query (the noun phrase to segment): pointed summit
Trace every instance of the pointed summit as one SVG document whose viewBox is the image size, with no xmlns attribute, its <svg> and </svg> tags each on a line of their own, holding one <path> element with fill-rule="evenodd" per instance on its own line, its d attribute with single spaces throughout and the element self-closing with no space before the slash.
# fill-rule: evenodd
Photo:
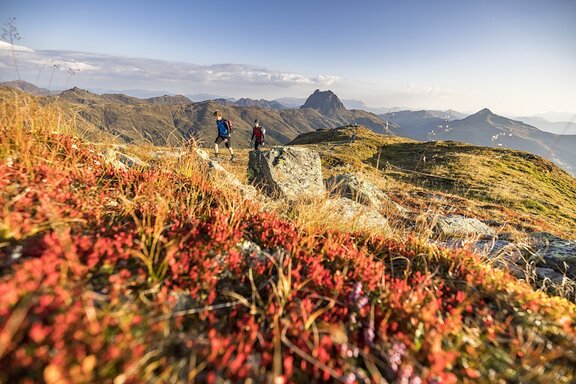
<svg viewBox="0 0 576 384">
<path fill-rule="evenodd" d="M 333 92 L 329 90 L 325 91 L 320 91 L 318 88 L 306 101 L 300 108 L 301 109 L 309 108 L 314 109 L 324 115 L 330 116 L 342 111 L 345 111 L 346 109 L 343 104 L 339 99 Z"/>
<path fill-rule="evenodd" d="M 72 87 L 74 88 L 63 91 L 59 94 L 60 99 L 81 103 L 85 103 L 89 100 L 99 100 L 100 96 L 96 94 L 86 90 L 76 87 Z"/>
<path fill-rule="evenodd" d="M 488 121 L 493 119 L 494 118 L 500 118 L 502 117 L 495 114 L 488 108 L 483 108 L 483 109 L 465 118 L 464 120 L 469 121 Z"/>
<path fill-rule="evenodd" d="M 493 113 L 490 109 L 486 108 L 484 108 L 478 112 L 477 113 L 477 114 L 482 115 L 493 115 Z"/>
</svg>

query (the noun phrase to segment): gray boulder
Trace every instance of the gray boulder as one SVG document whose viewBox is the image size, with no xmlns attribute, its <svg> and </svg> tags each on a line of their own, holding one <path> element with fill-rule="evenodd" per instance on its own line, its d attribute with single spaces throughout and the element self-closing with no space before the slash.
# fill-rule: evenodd
<svg viewBox="0 0 576 384">
<path fill-rule="evenodd" d="M 347 173 L 329 177 L 326 181 L 327 188 L 334 194 L 356 201 L 361 204 L 379 209 L 383 208 L 384 202 L 388 200 L 388 196 L 375 186 L 358 175 Z"/>
<path fill-rule="evenodd" d="M 249 152 L 248 181 L 252 184 L 262 188 L 270 196 L 283 198 L 294 201 L 302 199 L 322 197 L 327 193 L 323 183 L 320 157 L 318 153 L 305 148 L 295 147 L 275 147 L 265 151 L 253 151 Z"/>
<path fill-rule="evenodd" d="M 193 153 L 195 158 L 199 163 L 208 168 L 209 173 L 214 171 L 219 172 L 224 172 L 229 173 L 216 161 L 211 159 L 209 155 L 205 150 L 198 148 L 193 148 Z M 241 182 L 237 179 L 238 183 Z"/>
<path fill-rule="evenodd" d="M 327 199 L 325 204 L 330 216 L 335 223 L 346 222 L 349 230 L 389 230 L 388 220 L 374 209 L 365 206 L 347 198 L 337 198 L 335 199 Z"/>
<path fill-rule="evenodd" d="M 348 173 L 332 176 L 325 180 L 325 184 L 327 188 L 333 196 L 339 196 L 347 198 L 382 212 L 385 208 L 389 213 L 391 211 L 399 215 L 404 216 L 408 215 L 408 210 L 400 205 L 394 202 L 380 189 L 359 175 Z"/>
<path fill-rule="evenodd" d="M 495 232 L 492 228 L 475 218 L 469 218 L 458 215 L 450 215 L 438 217 L 433 231 L 439 236 L 443 238 L 489 238 L 495 236 Z"/>
<path fill-rule="evenodd" d="M 538 264 L 542 265 L 555 270 L 560 273 L 565 274 L 572 279 L 576 279 L 576 240 L 566 240 L 545 232 L 532 233 L 534 255 L 538 260 Z"/>
<path fill-rule="evenodd" d="M 126 171 L 130 168 L 142 168 L 147 167 L 147 164 L 136 156 L 130 156 L 120 151 L 125 148 L 122 146 L 117 146 L 115 147 L 111 147 L 106 149 L 101 155 L 106 163 L 112 165 L 114 168 Z"/>
<path fill-rule="evenodd" d="M 244 199 L 251 200 L 259 200 L 259 195 L 256 190 L 252 185 L 244 185 L 236 176 L 229 172 L 216 161 L 211 159 L 207 152 L 205 150 L 198 148 L 194 148 L 193 153 L 195 158 L 201 165 L 205 167 L 208 174 L 212 179 L 233 187 L 241 194 Z"/>
<path fill-rule="evenodd" d="M 548 280 L 552 283 L 556 285 L 561 285 L 570 281 L 566 276 L 560 273 L 553 269 L 544 267 L 536 267 L 535 272 L 537 277 L 542 280 Z"/>
<path fill-rule="evenodd" d="M 525 249 L 519 245 L 503 240 L 477 240 L 455 239 L 447 239 L 438 241 L 434 240 L 429 241 L 436 246 L 452 249 L 468 249 L 473 253 L 483 257 L 494 266 L 507 271 L 518 279 L 526 279 L 526 271 L 524 259 L 524 255 Z"/>
</svg>

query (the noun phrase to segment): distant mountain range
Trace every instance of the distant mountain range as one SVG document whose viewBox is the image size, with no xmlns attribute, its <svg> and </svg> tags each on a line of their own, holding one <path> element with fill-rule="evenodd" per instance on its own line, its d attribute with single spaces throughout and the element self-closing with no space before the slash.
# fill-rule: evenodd
<svg viewBox="0 0 576 384">
<path fill-rule="evenodd" d="M 538 128 L 538 129 L 552 133 L 564 135 L 569 134 L 571 135 L 576 134 L 576 115 L 571 117 L 571 121 L 565 121 L 553 122 L 549 121 L 542 117 L 535 116 L 533 117 L 518 117 L 514 120 L 519 120 Z"/>
<path fill-rule="evenodd" d="M 401 128 L 392 128 L 393 134 L 421 141 L 442 140 L 460 141 L 482 146 L 495 147 L 503 147 L 526 151 L 547 158 L 573 174 L 576 169 L 576 135 L 558 135 L 542 131 L 528 124 L 497 115 L 486 108 L 474 114 L 460 120 L 452 120 L 447 116 L 441 118 L 426 111 L 399 114 L 395 120 Z"/>
<path fill-rule="evenodd" d="M 314 130 L 307 122 L 312 121 L 319 116 L 301 116 L 299 121 L 286 119 L 275 110 L 253 107 L 240 107 L 223 105 L 215 101 L 206 101 L 195 103 L 183 96 L 165 96 L 142 99 L 124 95 L 114 94 L 99 95 L 75 87 L 56 96 L 63 105 L 78 112 L 77 126 L 89 135 L 97 137 L 102 132 L 122 142 L 147 142 L 157 145 L 179 145 L 183 139 L 195 138 L 199 143 L 210 146 L 215 137 L 215 126 L 213 112 L 217 110 L 221 111 L 224 117 L 233 121 L 235 128 L 233 135 L 233 145 L 244 147 L 249 145 L 252 124 L 255 118 L 259 118 L 263 126 L 273 128 L 268 130 L 267 139 L 270 144 L 279 144 L 288 141 L 299 133 Z"/>
<path fill-rule="evenodd" d="M 105 138 L 122 142 L 147 142 L 157 145 L 179 145 L 183 139 L 193 138 L 209 147 L 214 140 L 215 130 L 213 111 L 220 110 L 224 117 L 233 121 L 235 128 L 233 135 L 233 146 L 249 147 L 252 125 L 256 117 L 267 130 L 267 144 L 284 144 L 295 138 L 298 134 L 319 129 L 327 129 L 349 124 L 364 125 L 379 133 L 389 133 L 389 124 L 372 113 L 356 110 L 352 111 L 345 109 L 336 96 L 330 91 L 323 92 L 317 91 L 303 108 L 291 109 L 263 101 L 252 101 L 244 98 L 234 102 L 227 100 L 193 102 L 184 95 L 165 95 L 143 99 L 122 94 L 97 94 L 78 88 L 62 91 L 59 95 L 44 97 L 58 100 L 65 107 L 77 115 L 77 124 L 86 137 L 100 140 Z M 330 115 L 322 114 L 330 100 L 338 106 Z M 16 84 L 16 88 L 25 88 L 31 93 L 42 95 L 37 89 L 21 84 Z M 6 84 L 14 88 L 15 84 Z"/>
<path fill-rule="evenodd" d="M 21 80 L 12 80 L 14 81 L 2 82 L 1 81 L 0 86 L 19 89 L 27 93 L 38 96 L 47 96 L 53 94 L 58 94 L 59 92 L 51 91 L 45 88 L 41 88 L 31 83 Z"/>
<path fill-rule="evenodd" d="M 415 111 L 403 110 L 405 111 L 391 112 L 379 115 L 383 119 L 392 122 L 400 127 L 401 136 L 412 138 L 419 140 L 434 140 L 433 134 L 436 130 L 441 129 L 450 121 L 465 118 L 467 115 L 451 110 L 447 111 L 441 111 L 425 110 Z"/>
<path fill-rule="evenodd" d="M 57 98 L 78 115 L 78 125 L 89 136 L 99 137 L 103 134 L 125 142 L 150 142 L 157 145 L 178 144 L 184 139 L 193 137 L 209 146 L 214 139 L 215 127 L 212 113 L 219 109 L 225 117 L 233 121 L 237 129 L 232 139 L 235 146 L 248 147 L 253 122 L 257 117 L 267 130 L 267 140 L 269 144 L 285 144 L 302 133 L 348 125 L 362 125 L 378 133 L 391 134 L 421 141 L 444 140 L 459 141 L 489 147 L 504 147 L 526 151 L 547 158 L 573 174 L 576 169 L 576 135 L 561 135 L 545 132 L 531 125 L 494 114 L 486 108 L 468 117 L 455 111 L 398 111 L 379 115 L 359 109 L 347 109 L 344 104 L 333 92 L 316 90 L 297 108 L 291 108 L 278 101 L 254 100 L 245 98 L 238 100 L 224 99 L 194 102 L 184 95 L 165 95 L 142 99 L 122 94 L 97 94 L 74 87 L 54 97 L 46 90 L 25 82 L 0 83 L 0 84 L 45 97 Z M 295 99 L 277 99 L 289 104 Z"/>
</svg>

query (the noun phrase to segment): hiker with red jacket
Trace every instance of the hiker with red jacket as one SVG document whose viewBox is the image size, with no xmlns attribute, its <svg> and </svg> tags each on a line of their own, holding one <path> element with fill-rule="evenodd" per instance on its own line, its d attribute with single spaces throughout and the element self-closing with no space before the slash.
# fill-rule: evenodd
<svg viewBox="0 0 576 384">
<path fill-rule="evenodd" d="M 229 120 L 223 119 L 219 111 L 215 111 L 214 116 L 216 117 L 217 131 L 217 137 L 214 146 L 215 158 L 218 159 L 218 154 L 219 150 L 218 146 L 222 141 L 228 149 L 231 155 L 230 161 L 234 163 L 235 159 L 233 150 L 231 146 L 230 138 L 230 134 L 232 129 L 232 125 Z"/>
<path fill-rule="evenodd" d="M 254 149 L 258 152 L 260 145 L 261 147 L 264 143 L 264 128 L 259 125 L 259 121 L 257 118 L 254 123 L 254 125 L 252 133 L 251 142 L 254 141 Z"/>
</svg>

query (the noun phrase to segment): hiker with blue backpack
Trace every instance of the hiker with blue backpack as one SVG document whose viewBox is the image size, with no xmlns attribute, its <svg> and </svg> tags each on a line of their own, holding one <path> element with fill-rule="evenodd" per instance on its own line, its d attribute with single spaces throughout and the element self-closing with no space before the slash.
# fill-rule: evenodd
<svg viewBox="0 0 576 384">
<path fill-rule="evenodd" d="M 228 119 L 223 119 L 219 111 L 215 111 L 214 115 L 216 118 L 217 129 L 218 135 L 215 141 L 214 147 L 215 157 L 218 160 L 219 148 L 218 146 L 222 141 L 228 149 L 231 155 L 230 161 L 235 163 L 235 158 L 233 150 L 231 146 L 230 134 L 232 130 L 232 124 Z"/>
</svg>

